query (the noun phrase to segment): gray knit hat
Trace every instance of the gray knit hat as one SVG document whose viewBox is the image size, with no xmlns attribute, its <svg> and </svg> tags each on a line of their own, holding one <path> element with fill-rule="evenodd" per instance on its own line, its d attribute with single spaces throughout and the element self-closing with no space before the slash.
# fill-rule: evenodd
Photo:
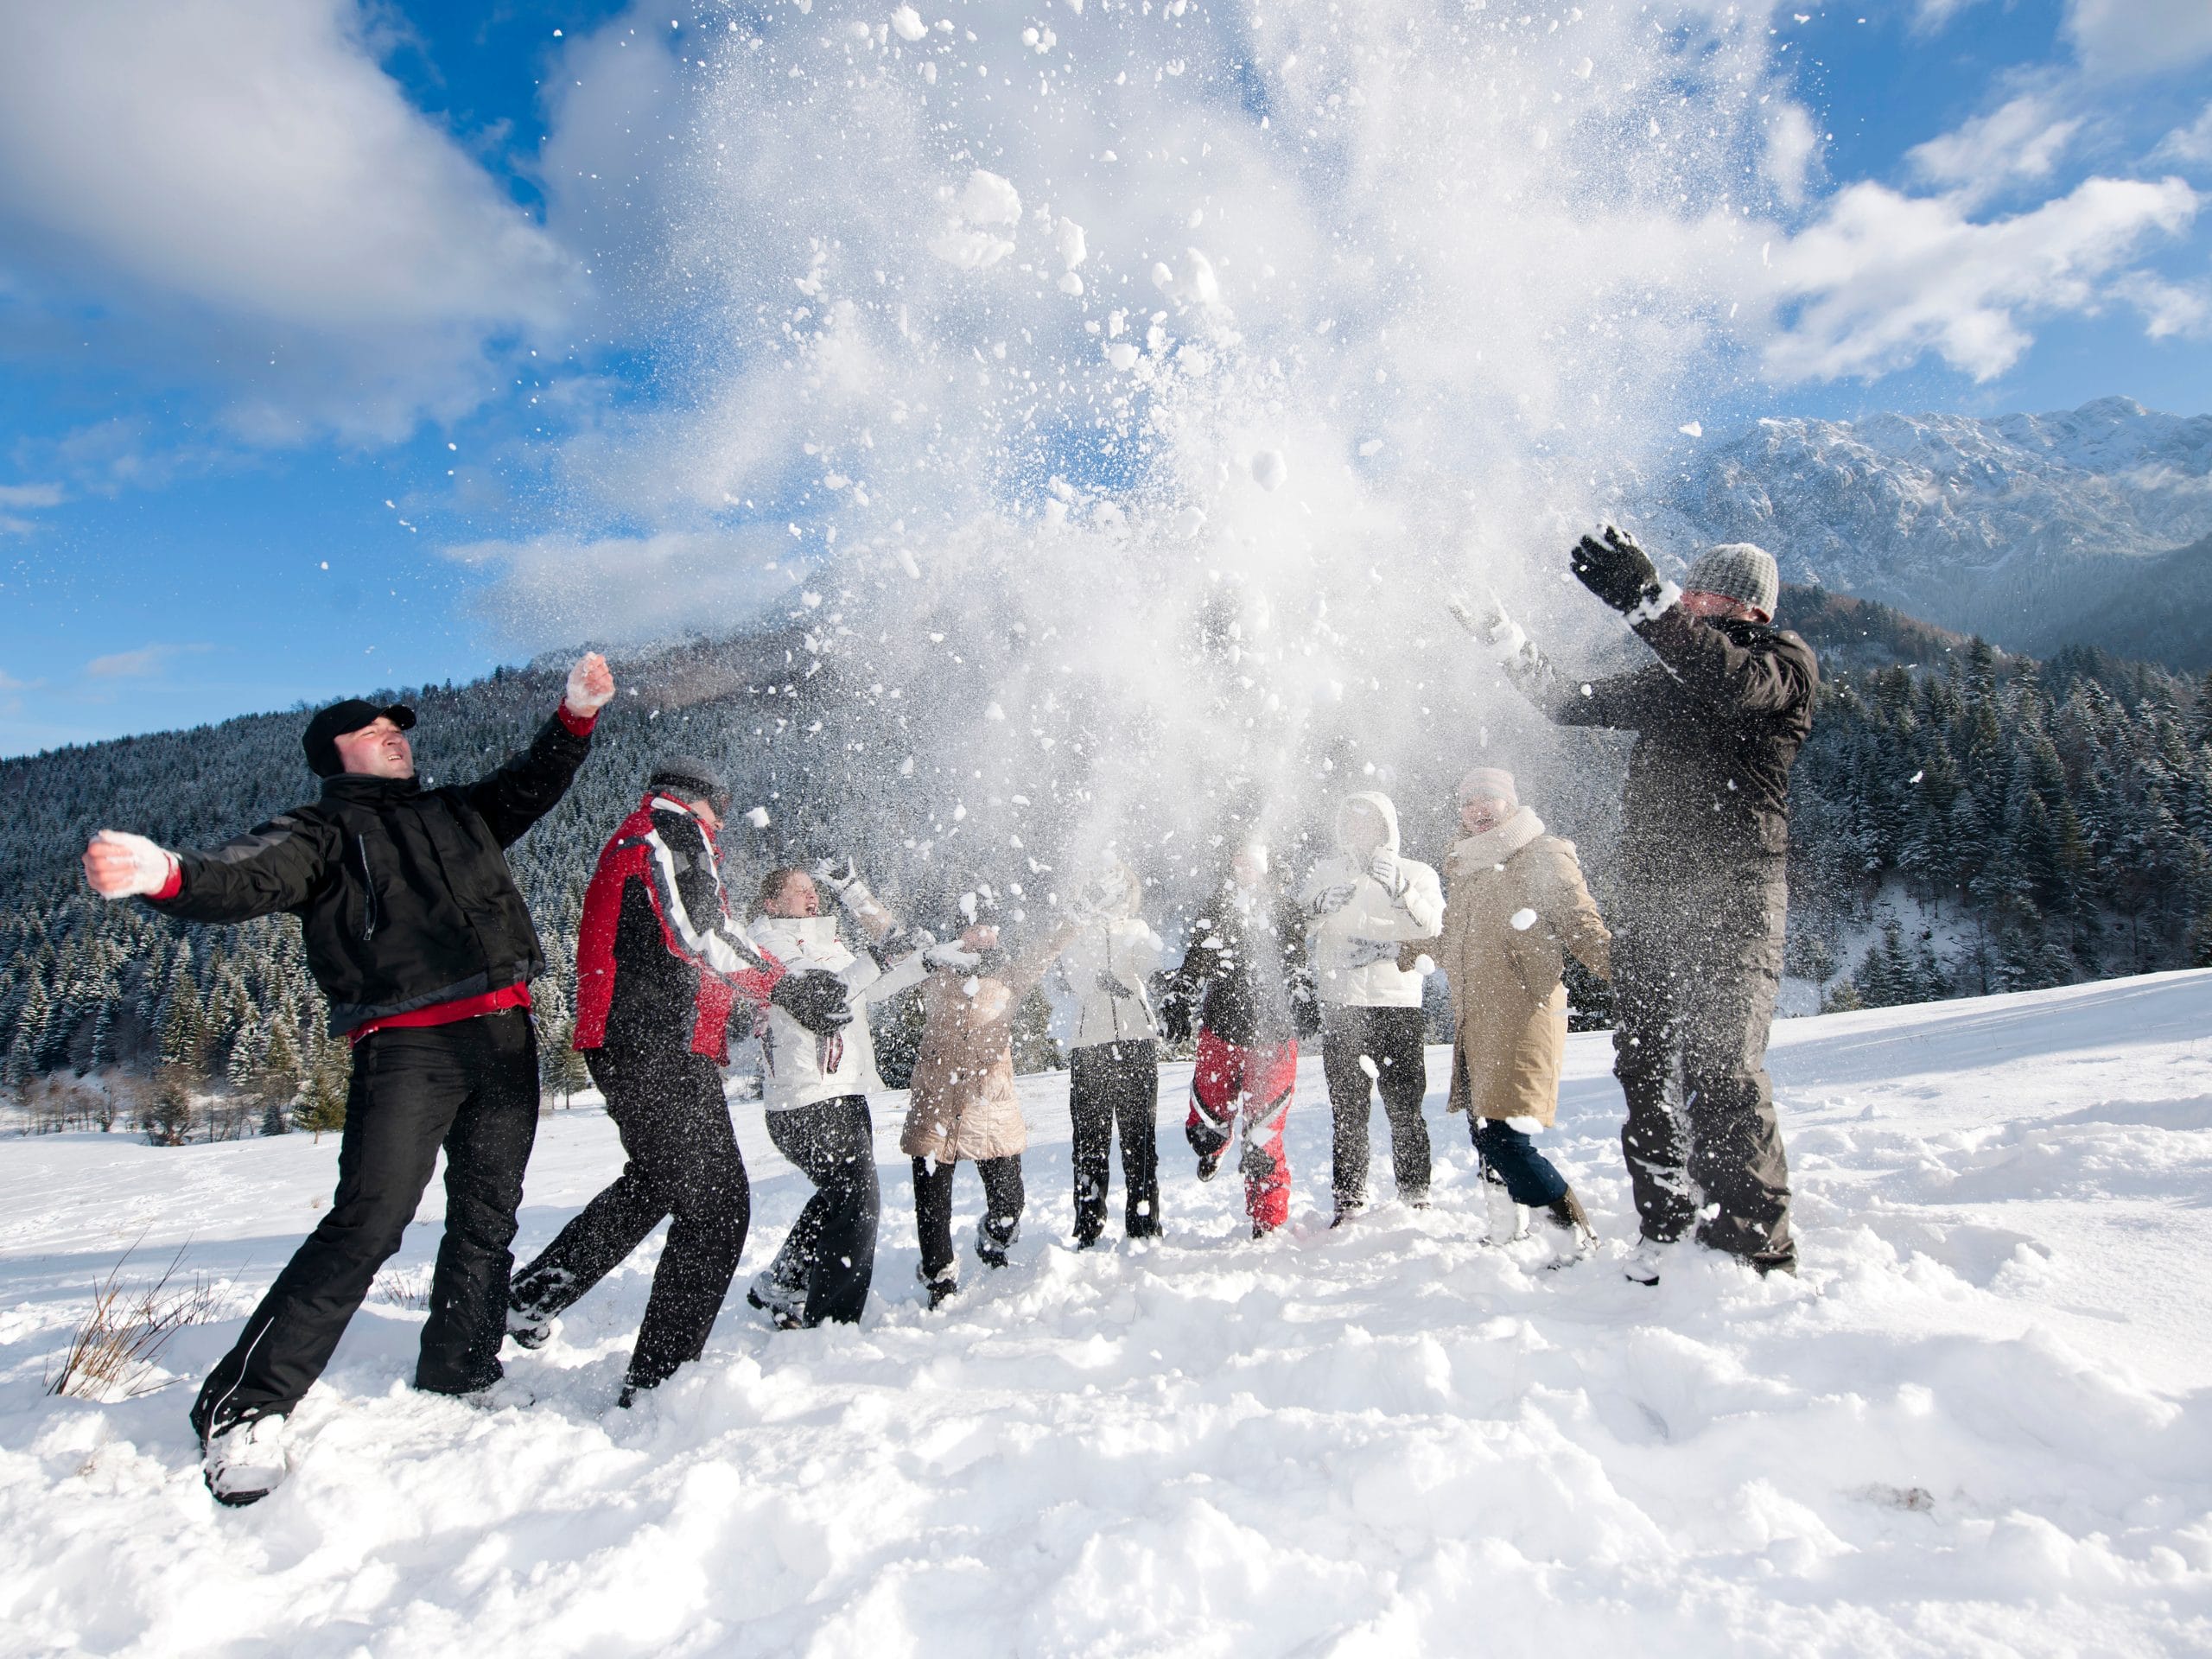
<svg viewBox="0 0 2212 1659">
<path fill-rule="evenodd" d="M 1779 582 L 1777 563 L 1770 553 L 1751 543 L 1715 544 L 1700 553 L 1680 583 L 1684 590 L 1709 592 L 1731 598 L 1762 611 L 1770 620 L 1776 613 Z"/>
</svg>

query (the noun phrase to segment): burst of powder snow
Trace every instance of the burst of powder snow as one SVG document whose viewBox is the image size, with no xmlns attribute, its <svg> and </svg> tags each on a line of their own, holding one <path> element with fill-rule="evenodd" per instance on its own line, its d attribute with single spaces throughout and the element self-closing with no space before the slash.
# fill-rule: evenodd
<svg viewBox="0 0 2212 1659">
<path fill-rule="evenodd" d="M 912 42 L 921 41 L 927 33 L 927 26 L 912 5 L 902 5 L 893 12 L 890 18 L 891 27 L 906 41 Z"/>
</svg>

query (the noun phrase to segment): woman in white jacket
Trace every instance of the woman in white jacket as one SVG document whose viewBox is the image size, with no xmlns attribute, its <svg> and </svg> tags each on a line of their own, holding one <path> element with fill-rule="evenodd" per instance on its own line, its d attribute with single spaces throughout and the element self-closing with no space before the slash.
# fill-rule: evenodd
<svg viewBox="0 0 2212 1659">
<path fill-rule="evenodd" d="M 1057 971 L 1077 1004 L 1076 1029 L 1071 1046 L 1071 1093 L 1076 1242 L 1079 1249 L 1096 1244 L 1104 1228 L 1110 1179 L 1109 1154 L 1118 1124 L 1126 1193 L 1125 1230 L 1130 1239 L 1160 1235 L 1156 1127 L 1159 1089 L 1158 1034 L 1146 984 L 1164 958 L 1164 943 L 1138 915 L 1143 889 L 1135 872 L 1119 859 L 1111 859 L 1078 900 L 1080 912 L 1091 918 L 1066 946 Z"/>
<path fill-rule="evenodd" d="M 785 1328 L 812 1326 L 825 1319 L 857 1323 L 865 1306 L 873 1272 L 880 1199 L 868 1093 L 880 1090 L 866 1007 L 918 984 L 925 975 L 925 934 L 902 934 L 846 861 L 805 869 L 778 869 L 765 880 L 748 933 L 791 971 L 820 969 L 845 982 L 854 1018 L 838 1032 L 822 1037 L 805 1030 L 780 1008 L 766 1009 L 758 1025 L 763 1056 L 762 1092 L 770 1140 L 817 1186 L 773 1262 L 752 1282 L 747 1299 Z M 836 918 L 820 914 L 822 887 L 830 888 L 868 938 L 867 948 L 856 953 L 838 937 Z"/>
<path fill-rule="evenodd" d="M 1399 1197 L 1413 1205 L 1427 1204 L 1431 1175 L 1431 1146 L 1421 1109 L 1426 1090 L 1421 976 L 1398 967 L 1399 944 L 1435 935 L 1445 907 L 1440 879 L 1431 866 L 1402 856 L 1395 804 L 1381 792 L 1363 791 L 1345 798 L 1336 817 L 1337 854 L 1317 863 L 1301 892 L 1316 996 L 1321 1007 L 1324 1071 L 1333 1109 L 1333 1197 L 1338 1222 L 1364 1205 L 1369 1170 L 1370 1095 L 1379 1088 L 1390 1126 L 1393 1167 Z"/>
</svg>

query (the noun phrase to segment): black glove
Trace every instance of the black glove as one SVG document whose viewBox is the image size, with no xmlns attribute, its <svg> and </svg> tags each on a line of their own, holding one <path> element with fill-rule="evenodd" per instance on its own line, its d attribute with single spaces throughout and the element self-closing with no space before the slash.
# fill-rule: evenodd
<svg viewBox="0 0 2212 1659">
<path fill-rule="evenodd" d="M 1189 997 L 1179 989 L 1171 993 L 1162 1000 L 1159 1011 L 1159 1022 L 1163 1033 L 1171 1043 L 1179 1044 L 1189 1040 L 1192 1032 L 1192 1010 Z"/>
<path fill-rule="evenodd" d="M 1138 994 L 1128 982 L 1109 971 L 1101 971 L 1096 977 L 1096 988 L 1109 996 L 1123 1000 L 1134 1000 Z"/>
<path fill-rule="evenodd" d="M 1626 614 L 1660 592 L 1661 584 L 1651 560 L 1630 537 L 1608 525 L 1602 541 L 1585 536 L 1569 553 L 1571 571 L 1586 588 L 1612 608 Z"/>
<path fill-rule="evenodd" d="M 932 933 L 925 929 L 896 926 L 881 939 L 871 944 L 868 948 L 880 967 L 887 971 L 917 950 L 928 949 L 937 943 Z"/>
<path fill-rule="evenodd" d="M 1290 1009 L 1293 1037 L 1300 1040 L 1309 1039 L 1319 1034 L 1322 1025 L 1320 1007 L 1310 991 L 1302 988 L 1291 995 Z"/>
<path fill-rule="evenodd" d="M 805 1030 L 818 1036 L 836 1033 L 849 1023 L 852 1018 L 847 988 L 836 975 L 819 969 L 787 974 L 779 980 L 769 997 L 770 1004 L 781 1008 Z"/>
</svg>

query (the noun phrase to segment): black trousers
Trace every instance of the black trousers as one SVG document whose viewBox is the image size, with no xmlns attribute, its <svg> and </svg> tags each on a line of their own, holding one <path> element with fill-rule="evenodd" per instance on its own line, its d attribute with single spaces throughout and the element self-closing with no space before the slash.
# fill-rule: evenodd
<svg viewBox="0 0 2212 1659">
<path fill-rule="evenodd" d="M 880 1208 L 880 1189 L 874 1151 L 872 1116 L 865 1096 L 851 1096 L 766 1114 L 769 1136 L 778 1150 L 811 1179 L 817 1190 L 803 1208 L 770 1271 L 779 1281 L 806 1289 L 803 1322 L 810 1326 L 827 1319 L 856 1324 L 863 1313 L 872 1278 Z"/>
<path fill-rule="evenodd" d="M 376 1032 L 356 1046 L 333 1204 L 250 1317 L 238 1343 L 209 1375 L 191 1411 L 192 1422 L 203 1439 L 245 1419 L 289 1412 L 321 1373 L 383 1263 L 395 1252 L 429 1181 L 440 1148 L 446 1154 L 447 1220 L 435 1262 L 415 1383 L 423 1389 L 457 1395 L 490 1385 L 503 1375 L 497 1354 L 505 1330 L 505 1293 L 524 1175 L 537 1127 L 538 1075 L 535 1033 L 527 1011 L 510 1010 L 440 1027 Z"/>
<path fill-rule="evenodd" d="M 1333 1115 L 1332 1189 L 1338 1213 L 1356 1210 L 1365 1202 L 1370 1167 L 1370 1091 L 1381 1092 L 1390 1129 L 1393 1170 L 1399 1197 L 1409 1202 L 1426 1202 L 1431 1181 L 1432 1148 L 1421 1107 L 1427 1089 L 1421 1008 L 1326 1005 L 1323 1014 L 1323 1065 Z"/>
<path fill-rule="evenodd" d="M 696 1053 L 608 1048 L 587 1052 L 587 1066 L 605 1096 L 628 1160 L 620 1177 L 595 1197 L 513 1281 L 508 1294 L 512 1306 L 548 1317 L 575 1303 L 641 1243 L 664 1218 L 672 1217 L 626 1376 L 632 1387 L 652 1387 L 702 1352 L 734 1273 L 749 1224 L 750 1189 L 716 1067 Z"/>
<path fill-rule="evenodd" d="M 912 1160 L 917 1225 L 924 1277 L 933 1280 L 949 1275 L 956 1257 L 951 1238 L 952 1187 L 957 1164 L 918 1157 Z M 1015 1241 L 1026 1197 L 1020 1157 L 1017 1154 L 974 1162 L 983 1184 L 987 1210 L 978 1226 L 977 1252 L 985 1261 L 1002 1264 L 1006 1249 Z"/>
<path fill-rule="evenodd" d="M 1086 1046 L 1071 1051 L 1071 1103 L 1076 1237 L 1086 1244 L 1097 1239 L 1104 1229 L 1109 1181 L 1109 1153 L 1116 1126 L 1121 1135 L 1122 1171 L 1126 1190 L 1125 1229 L 1128 1237 L 1156 1236 L 1161 1230 L 1159 1211 L 1157 1128 L 1159 1071 L 1154 1042 L 1147 1039 Z"/>
<path fill-rule="evenodd" d="M 1699 1242 L 1768 1266 L 1794 1266 L 1787 1160 L 1764 1059 L 1782 972 L 1786 891 L 1780 868 L 1742 871 L 1739 880 L 1633 894 L 1614 947 L 1616 1072 L 1629 1109 L 1622 1139 L 1643 1236 L 1671 1241 L 1688 1229 L 1702 1202 L 1719 1208 L 1696 1228 Z"/>
</svg>

